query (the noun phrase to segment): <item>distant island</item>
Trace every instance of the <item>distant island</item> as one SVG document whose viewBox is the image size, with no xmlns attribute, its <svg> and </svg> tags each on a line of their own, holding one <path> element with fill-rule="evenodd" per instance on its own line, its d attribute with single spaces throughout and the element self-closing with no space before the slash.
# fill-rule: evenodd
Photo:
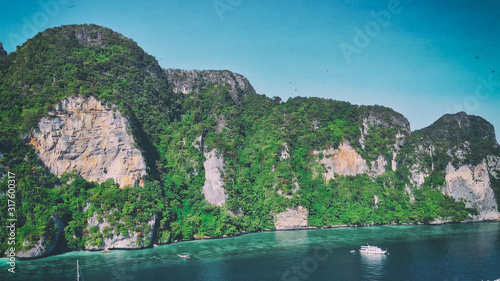
<svg viewBox="0 0 500 281">
<path fill-rule="evenodd" d="M 499 220 L 500 180 L 500 151 L 493 126 L 483 118 L 462 112 L 445 115 L 423 130 L 411 131 L 409 122 L 403 115 L 383 106 L 361 106 L 329 99 L 297 97 L 283 100 L 258 94 L 244 76 L 229 71 L 162 69 L 155 58 L 147 54 L 133 41 L 109 29 L 94 25 L 69 25 L 45 30 L 7 55 L 0 43 L 0 199 L 1 227 L 10 231 L 0 233 L 0 253 L 23 258 L 33 258 L 75 250 L 132 249 L 194 239 L 225 237 L 256 231 L 344 226 L 365 226 L 389 224 L 434 224 L 438 223 Z"/>
</svg>

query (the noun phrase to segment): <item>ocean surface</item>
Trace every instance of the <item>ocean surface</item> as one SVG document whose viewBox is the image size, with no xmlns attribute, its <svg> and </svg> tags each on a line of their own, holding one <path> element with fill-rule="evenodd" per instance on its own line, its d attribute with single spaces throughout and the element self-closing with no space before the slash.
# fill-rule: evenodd
<svg viewBox="0 0 500 281">
<path fill-rule="evenodd" d="M 470 223 L 433 226 L 387 226 L 270 232 L 248 234 L 233 238 L 184 242 L 148 249 L 127 251 L 119 250 L 108 253 L 94 252 L 73 252 L 41 259 L 16 261 L 16 274 L 9 273 L 6 258 L 0 259 L 0 280 L 76 280 L 76 261 L 79 261 L 84 280 L 126 281 L 131 280 L 291 280 L 447 280 L 494 280 L 500 278 L 500 223 Z M 368 255 L 359 253 L 360 245 L 374 245 L 388 250 L 389 255 Z M 189 254 L 192 259 L 179 259 L 176 254 Z"/>
</svg>

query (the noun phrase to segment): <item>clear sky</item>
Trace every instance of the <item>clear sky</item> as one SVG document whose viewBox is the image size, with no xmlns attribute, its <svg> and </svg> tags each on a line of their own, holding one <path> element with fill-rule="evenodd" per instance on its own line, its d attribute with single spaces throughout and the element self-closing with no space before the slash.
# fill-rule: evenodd
<svg viewBox="0 0 500 281">
<path fill-rule="evenodd" d="M 314 96 L 346 101 L 356 104 L 388 106 L 405 115 L 410 121 L 412 130 L 428 126 L 444 114 L 462 111 L 483 117 L 494 125 L 498 134 L 500 127 L 500 0 L 436 0 L 432 1 L 402 0 L 308 0 L 267 1 L 259 0 L 199 0 L 129 1 L 65 0 L 15 1 L 0 0 L 0 40 L 8 52 L 14 51 L 15 47 L 46 28 L 68 24 L 92 23 L 108 27 L 134 40 L 147 52 L 156 57 L 162 67 L 188 69 L 226 69 L 246 76 L 258 93 L 285 99 L 296 96 Z"/>
</svg>

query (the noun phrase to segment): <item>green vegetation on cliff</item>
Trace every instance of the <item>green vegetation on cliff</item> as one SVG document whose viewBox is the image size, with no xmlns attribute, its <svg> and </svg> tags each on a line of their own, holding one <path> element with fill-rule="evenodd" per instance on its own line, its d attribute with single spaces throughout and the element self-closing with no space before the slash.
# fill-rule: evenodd
<svg viewBox="0 0 500 281">
<path fill-rule="evenodd" d="M 469 140 L 471 149 L 470 162 L 477 163 L 474 152 L 482 148 L 488 156 L 493 146 L 491 139 L 464 138 L 452 143 L 430 127 L 432 133 L 416 132 L 402 148 L 397 135 L 409 136 L 409 125 L 404 117 L 390 109 L 378 106 L 360 107 L 344 102 L 315 98 L 292 98 L 283 103 L 279 97 L 271 98 L 252 92 L 239 92 L 237 97 L 229 93 L 227 85 L 208 83 L 199 92 L 183 95 L 174 93 L 168 85 L 166 75 L 154 58 L 146 54 L 132 41 L 106 28 L 92 26 L 66 26 L 47 30 L 31 39 L 15 52 L 0 60 L 0 173 L 13 172 L 17 175 L 16 214 L 18 219 L 17 250 L 28 249 L 44 237 L 57 231 L 55 220 L 61 220 L 63 227 L 61 242 L 70 249 L 100 246 L 107 237 L 137 235 L 138 247 L 149 246 L 149 233 L 154 230 L 153 237 L 162 243 L 207 236 L 214 237 L 275 228 L 275 215 L 292 207 L 303 206 L 308 210 L 309 226 L 388 224 L 393 223 L 430 223 L 437 217 L 460 222 L 476 212 L 440 192 L 445 183 L 443 169 L 449 159 L 439 154 L 423 163 L 439 166 L 418 190 L 409 180 L 410 166 L 419 160 L 414 148 L 421 140 L 446 141 L 446 147 L 463 144 L 463 140 Z M 143 188 L 131 187 L 120 189 L 111 179 L 100 184 L 88 182 L 77 175 L 66 174 L 59 178 L 51 174 L 28 143 L 31 131 L 53 106 L 70 96 L 93 96 L 107 103 L 114 104 L 130 121 L 136 142 L 146 158 L 148 171 Z M 328 169 L 319 161 L 327 156 L 321 151 L 338 148 L 347 143 L 365 160 L 369 170 L 380 157 L 387 160 L 379 174 L 336 175 L 328 181 L 321 175 Z M 215 150 L 225 163 L 221 173 L 227 200 L 221 207 L 208 203 L 201 191 L 205 182 L 205 154 Z M 0 213 L 7 214 L 7 197 L 0 196 Z M 0 234 L 0 252 L 7 248 L 6 232 Z M 102 228 L 87 225 L 91 218 L 108 224 Z M 402 153 L 397 158 L 398 169 L 392 166 L 393 153 L 400 149 Z M 0 195 L 7 190 L 7 180 L 5 176 L 0 184 Z M 1 220 L 0 227 L 6 227 L 6 220 Z"/>
</svg>

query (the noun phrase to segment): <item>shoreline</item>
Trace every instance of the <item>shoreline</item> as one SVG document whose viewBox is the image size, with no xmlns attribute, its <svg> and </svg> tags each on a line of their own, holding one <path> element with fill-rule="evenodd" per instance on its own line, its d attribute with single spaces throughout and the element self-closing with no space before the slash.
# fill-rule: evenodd
<svg viewBox="0 0 500 281">
<path fill-rule="evenodd" d="M 395 223 L 366 225 L 336 225 L 319 227 L 315 226 L 299 227 L 293 227 L 285 229 L 267 229 L 259 231 L 245 231 L 241 233 L 232 235 L 223 235 L 216 237 L 208 237 L 194 238 L 190 240 L 180 241 L 175 241 L 168 243 L 160 243 L 155 245 L 162 246 L 192 241 L 221 239 L 232 238 L 248 234 L 271 232 L 291 231 L 302 230 L 320 230 L 325 229 L 348 228 L 354 228 L 382 226 L 409 226 L 407 225 L 416 226 L 424 225 L 433 226 L 438 226 L 452 224 L 481 223 L 500 223 L 500 220 L 483 220 L 481 221 L 470 221 L 454 222 L 440 221 L 436 223 L 405 223 L 399 224 Z M 101 252 L 103 249 L 98 249 L 94 250 L 86 250 L 72 251 L 60 252 L 40 257 L 28 258 L 15 257 L 21 260 L 31 260 L 47 258 L 47 257 L 60 255 L 68 253 L 81 252 Z M 132 251 L 154 248 L 154 243 L 147 247 L 133 248 L 108 248 L 109 251 L 119 250 Z M 6 256 L 1 256 L 0 259 L 6 258 Z"/>
</svg>

